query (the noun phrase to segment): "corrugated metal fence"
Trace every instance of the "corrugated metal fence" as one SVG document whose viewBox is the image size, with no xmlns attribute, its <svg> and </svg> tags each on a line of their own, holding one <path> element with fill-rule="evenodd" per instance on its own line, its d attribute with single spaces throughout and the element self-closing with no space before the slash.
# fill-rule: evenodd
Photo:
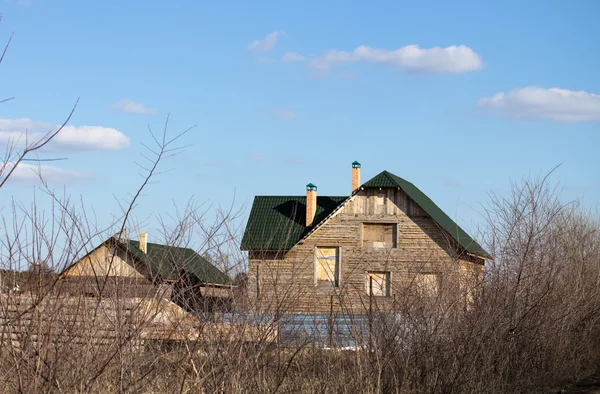
<svg viewBox="0 0 600 394">
<path fill-rule="evenodd" d="M 285 346 L 300 346 L 305 345 L 318 347 L 339 348 L 353 348 L 357 346 L 361 346 L 367 343 L 369 334 L 369 318 L 365 315 L 337 315 L 333 316 L 329 314 L 293 314 L 282 316 L 279 320 L 279 339 L 281 344 Z"/>
<path fill-rule="evenodd" d="M 342 348 L 347 349 L 367 345 L 369 338 L 371 323 L 367 314 L 331 314 L 327 313 L 297 314 L 285 314 L 277 316 L 268 314 L 253 314 L 240 311 L 231 313 L 217 314 L 210 314 L 203 317 L 209 321 L 244 324 L 274 325 L 278 334 L 278 340 L 281 345 L 293 347 L 302 346 L 308 346 L 326 348 Z"/>
</svg>

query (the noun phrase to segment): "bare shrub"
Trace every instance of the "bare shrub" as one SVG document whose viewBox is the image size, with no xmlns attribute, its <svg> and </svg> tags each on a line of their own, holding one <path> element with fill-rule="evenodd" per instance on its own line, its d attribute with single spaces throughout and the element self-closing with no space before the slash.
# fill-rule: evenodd
<svg viewBox="0 0 600 394">
<path fill-rule="evenodd" d="M 0 302 L 1 334 L 0 381 L 6 392 L 247 392 L 480 393 L 539 392 L 592 372 L 600 360 L 598 322 L 600 315 L 600 244 L 598 219 L 574 203 L 564 204 L 545 178 L 516 184 L 510 197 L 493 196 L 488 207 L 488 247 L 495 259 L 487 265 L 484 282 L 456 276 L 457 267 L 449 267 L 445 283 L 436 294 L 425 296 L 415 282 L 395 286 L 392 306 L 367 296 L 362 310 L 345 309 L 345 297 L 351 289 L 342 288 L 332 303 L 337 303 L 335 318 L 313 322 L 325 327 L 327 339 L 316 348 L 314 338 L 302 337 L 293 344 L 278 340 L 290 314 L 289 305 L 303 296 L 296 286 L 281 286 L 272 299 L 248 299 L 246 276 L 238 274 L 234 312 L 195 316 L 164 307 L 171 304 L 158 285 L 131 296 L 132 282 L 109 276 L 90 277 L 95 295 L 70 287 L 54 273 L 86 251 L 98 230 L 69 200 L 47 193 L 55 204 L 51 215 L 14 204 L 12 224 L 2 240 L 3 292 Z M 207 223 L 205 214 L 192 204 L 163 227 L 164 242 L 182 247 L 200 239 L 204 254 L 239 271 L 245 259 L 234 252 L 240 231 L 233 224 L 237 212 L 229 208 L 216 215 L 217 219 Z M 354 339 L 351 347 L 334 339 L 342 318 Z M 470 301 L 465 304 L 465 295 L 458 283 L 469 283 Z M 129 216 L 133 210 L 129 205 L 122 211 Z"/>
</svg>

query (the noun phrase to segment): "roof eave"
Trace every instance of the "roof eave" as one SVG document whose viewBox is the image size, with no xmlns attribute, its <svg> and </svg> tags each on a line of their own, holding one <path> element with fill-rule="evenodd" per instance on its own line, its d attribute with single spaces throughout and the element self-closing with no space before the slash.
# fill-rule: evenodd
<svg viewBox="0 0 600 394">
<path fill-rule="evenodd" d="M 286 252 L 290 250 L 291 248 L 270 249 L 268 248 L 248 248 L 246 247 L 242 248 L 241 246 L 240 250 L 243 251 L 251 251 L 270 252 Z M 299 243 L 303 240 L 299 241 L 297 242 Z"/>
<path fill-rule="evenodd" d="M 226 284 L 218 283 L 206 282 L 204 283 L 203 283 L 202 287 L 222 288 L 229 288 L 231 289 L 239 287 L 236 285 Z"/>
<path fill-rule="evenodd" d="M 488 255 L 489 256 L 484 256 L 480 254 L 478 254 L 467 252 L 467 255 L 470 256 L 482 259 L 482 260 L 486 260 L 493 261 L 492 257 Z"/>
</svg>

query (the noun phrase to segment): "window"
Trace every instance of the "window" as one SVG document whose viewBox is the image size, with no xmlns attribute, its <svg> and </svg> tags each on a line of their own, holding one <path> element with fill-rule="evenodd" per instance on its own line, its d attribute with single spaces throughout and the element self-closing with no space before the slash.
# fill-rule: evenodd
<svg viewBox="0 0 600 394">
<path fill-rule="evenodd" d="M 362 240 L 363 247 L 374 248 L 388 249 L 397 247 L 397 225 L 394 223 L 363 223 Z"/>
<path fill-rule="evenodd" d="M 376 271 L 367 272 L 366 279 L 366 289 L 367 295 L 380 296 L 390 296 L 390 281 L 391 273 L 384 271 L 374 272 Z"/>
<path fill-rule="evenodd" d="M 318 247 L 316 250 L 315 275 L 316 279 L 316 284 L 325 286 L 329 285 L 333 287 L 338 287 L 339 285 L 340 272 L 339 255 L 339 248 L 335 247 Z"/>
<path fill-rule="evenodd" d="M 437 274 L 427 273 L 428 274 L 418 273 L 415 279 L 416 288 L 419 295 L 432 297 L 436 296 L 439 290 L 439 279 Z"/>
</svg>

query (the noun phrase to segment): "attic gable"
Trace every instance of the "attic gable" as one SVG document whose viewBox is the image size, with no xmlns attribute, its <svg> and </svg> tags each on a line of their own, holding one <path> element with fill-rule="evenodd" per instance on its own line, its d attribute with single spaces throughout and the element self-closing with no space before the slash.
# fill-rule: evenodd
<svg viewBox="0 0 600 394">
<path fill-rule="evenodd" d="M 453 237 L 461 247 L 471 254 L 486 259 L 491 259 L 492 257 L 471 237 L 453 220 L 444 212 L 427 196 L 419 189 L 411 183 L 387 171 L 383 171 L 362 185 L 361 188 L 374 188 L 397 187 L 404 191 L 415 203 L 443 229 Z"/>
</svg>

